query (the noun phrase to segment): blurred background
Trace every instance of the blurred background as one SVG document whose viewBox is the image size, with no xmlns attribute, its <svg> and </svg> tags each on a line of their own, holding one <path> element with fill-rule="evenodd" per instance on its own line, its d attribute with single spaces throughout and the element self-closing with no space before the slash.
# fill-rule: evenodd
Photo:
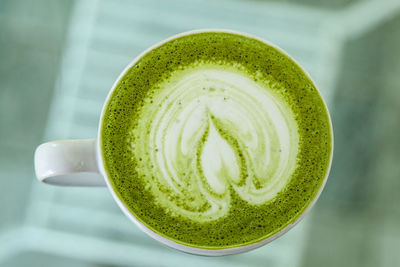
<svg viewBox="0 0 400 267">
<path fill-rule="evenodd" d="M 0 0 L 0 266 L 76 266 L 81 267 L 135 266 L 400 266 L 400 260 L 400 49 L 400 0 L 395 0 L 189 0 L 90 0 L 74 1 L 52 0 L 23 1 L 19 0 Z M 63 188 L 44 185 L 34 179 L 33 154 L 37 144 L 56 139 L 96 137 L 98 119 L 106 94 L 124 67 L 145 48 L 176 33 L 197 28 L 227 28 L 255 34 L 280 46 L 300 62 L 316 81 L 330 108 L 335 134 L 335 149 L 332 171 L 324 192 L 311 213 L 293 229 L 281 238 L 259 249 L 243 254 L 218 258 L 209 258 L 189 255 L 164 247 L 141 232 L 120 211 L 106 188 Z"/>
</svg>

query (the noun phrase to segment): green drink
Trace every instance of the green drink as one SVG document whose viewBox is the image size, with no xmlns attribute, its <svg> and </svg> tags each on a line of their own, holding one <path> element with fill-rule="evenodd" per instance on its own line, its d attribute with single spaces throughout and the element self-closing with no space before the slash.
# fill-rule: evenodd
<svg viewBox="0 0 400 267">
<path fill-rule="evenodd" d="M 294 61 L 281 51 L 255 38 L 227 32 L 200 32 L 176 37 L 148 51 L 127 70 L 116 86 L 106 105 L 100 131 L 100 146 L 106 174 L 115 193 L 135 218 L 155 233 L 175 242 L 192 247 L 211 249 L 219 249 L 243 246 L 264 240 L 274 235 L 296 221 L 320 193 L 329 169 L 332 152 L 332 131 L 327 109 L 317 89 L 309 77 Z"/>
</svg>

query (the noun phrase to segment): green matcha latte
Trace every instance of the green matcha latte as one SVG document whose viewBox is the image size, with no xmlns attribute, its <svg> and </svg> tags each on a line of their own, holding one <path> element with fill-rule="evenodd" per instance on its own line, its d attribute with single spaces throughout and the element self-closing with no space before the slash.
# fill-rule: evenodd
<svg viewBox="0 0 400 267">
<path fill-rule="evenodd" d="M 175 242 L 194 247 L 215 249 L 241 246 L 257 242 L 273 235 L 295 221 L 304 211 L 319 191 L 328 171 L 332 147 L 331 127 L 326 107 L 314 84 L 298 65 L 279 50 L 259 40 L 232 33 L 216 32 L 202 32 L 178 37 L 168 41 L 144 54 L 125 74 L 120 80 L 108 101 L 101 126 L 100 142 L 106 171 L 111 185 L 122 202 L 137 219 L 153 231 Z"/>
</svg>

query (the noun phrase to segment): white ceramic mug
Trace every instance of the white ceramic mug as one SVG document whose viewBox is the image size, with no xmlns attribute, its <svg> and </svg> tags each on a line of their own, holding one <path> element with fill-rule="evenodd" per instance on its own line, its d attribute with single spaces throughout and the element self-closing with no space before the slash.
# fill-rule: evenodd
<svg viewBox="0 0 400 267">
<path fill-rule="evenodd" d="M 321 186 L 316 196 L 302 214 L 298 217 L 296 221 L 288 225 L 283 229 L 275 234 L 261 241 L 247 245 L 239 247 L 220 249 L 204 249 L 182 245 L 164 237 L 149 229 L 136 218 L 119 198 L 110 184 L 109 178 L 104 169 L 104 160 L 101 153 L 100 140 L 102 130 L 101 126 L 105 110 L 111 98 L 112 94 L 120 80 L 133 65 L 142 57 L 147 53 L 166 42 L 185 35 L 204 32 L 226 32 L 238 34 L 259 40 L 270 46 L 274 47 L 293 60 L 300 66 L 297 62 L 281 49 L 266 41 L 251 35 L 239 32 L 228 30 L 212 30 L 198 30 L 182 33 L 171 37 L 149 48 L 131 62 L 120 75 L 114 84 L 109 93 L 104 104 L 100 118 L 98 130 L 97 139 L 79 140 L 69 140 L 55 141 L 42 144 L 36 149 L 34 158 L 36 175 L 39 181 L 50 184 L 65 186 L 107 186 L 109 189 L 114 199 L 122 210 L 128 217 L 132 221 L 144 232 L 156 240 L 171 247 L 188 253 L 201 255 L 214 256 L 219 256 L 239 253 L 248 251 L 257 248 L 274 240 L 285 233 L 298 223 L 313 206 L 321 193 L 327 180 L 332 161 L 333 147 L 333 132 L 331 123 L 332 151 L 330 157 L 330 161 L 328 170 Z M 304 72 L 309 76 L 307 72 L 303 69 Z"/>
</svg>

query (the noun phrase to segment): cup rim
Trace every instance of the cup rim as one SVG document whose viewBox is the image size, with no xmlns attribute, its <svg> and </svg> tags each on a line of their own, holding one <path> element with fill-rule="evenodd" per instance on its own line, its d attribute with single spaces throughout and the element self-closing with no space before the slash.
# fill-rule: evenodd
<svg viewBox="0 0 400 267">
<path fill-rule="evenodd" d="M 291 55 L 281 48 L 274 44 L 262 38 L 251 34 L 229 29 L 208 28 L 206 29 L 199 29 L 187 31 L 173 35 L 156 43 L 145 50 L 136 57 L 128 64 L 115 81 L 108 93 L 103 105 L 98 126 L 96 150 L 96 156 L 100 172 L 104 178 L 108 188 L 118 205 L 125 215 L 141 229 L 147 235 L 163 244 L 178 250 L 191 254 L 207 256 L 221 256 L 235 254 L 245 252 L 262 246 L 280 237 L 291 229 L 305 217 L 313 207 L 320 196 L 325 186 L 328 179 L 332 164 L 334 148 L 334 137 L 332 121 L 326 102 L 315 82 L 307 71 Z M 293 61 L 303 72 L 307 76 L 314 86 L 322 101 L 326 111 L 330 127 L 331 147 L 331 152 L 329 156 L 329 162 L 323 179 L 319 189 L 314 197 L 308 205 L 298 217 L 292 222 L 279 231 L 268 237 L 254 243 L 240 246 L 225 248 L 202 248 L 194 247 L 176 242 L 163 236 L 152 230 L 135 217 L 121 200 L 114 190 L 104 167 L 105 163 L 103 158 L 101 133 L 105 111 L 120 80 L 124 77 L 131 67 L 139 61 L 144 55 L 170 41 L 185 36 L 194 34 L 207 33 L 229 33 L 239 35 L 260 41 L 277 50 Z"/>
</svg>

